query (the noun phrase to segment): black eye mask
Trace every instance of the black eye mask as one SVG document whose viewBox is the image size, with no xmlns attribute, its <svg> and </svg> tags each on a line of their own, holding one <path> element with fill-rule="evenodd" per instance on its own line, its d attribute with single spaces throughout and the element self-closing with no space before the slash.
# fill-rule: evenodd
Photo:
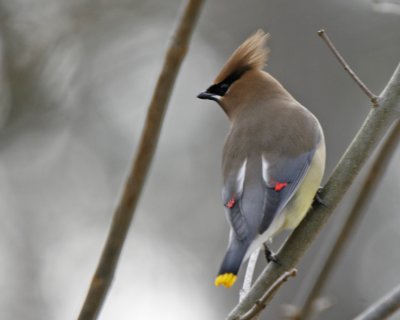
<svg viewBox="0 0 400 320">
<path fill-rule="evenodd" d="M 235 72 L 230 75 L 225 79 L 221 82 L 217 84 L 215 84 L 209 87 L 206 92 L 212 94 L 220 96 L 224 96 L 232 84 L 240 78 L 247 70 L 248 69 L 244 69 Z"/>
</svg>

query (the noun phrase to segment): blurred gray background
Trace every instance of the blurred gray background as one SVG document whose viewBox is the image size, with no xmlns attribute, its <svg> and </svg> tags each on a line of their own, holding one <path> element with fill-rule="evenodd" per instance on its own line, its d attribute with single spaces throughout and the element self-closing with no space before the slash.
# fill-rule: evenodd
<svg viewBox="0 0 400 320">
<path fill-rule="evenodd" d="M 77 316 L 104 243 L 113 212 L 139 139 L 146 111 L 182 1 L 142 0 L 0 0 L 0 9 L 0 266 L 0 319 L 59 320 L 73 319 Z M 346 59 L 371 90 L 380 93 L 400 59 L 400 10 L 394 5 L 374 5 L 370 0 L 300 1 L 278 0 L 225 0 L 206 2 L 172 97 L 154 162 L 119 264 L 114 283 L 100 316 L 100 320 L 157 319 L 222 319 L 237 302 L 243 270 L 234 289 L 215 288 L 213 282 L 227 243 L 228 230 L 220 198 L 220 157 L 228 122 L 216 103 L 196 100 L 197 93 L 208 87 L 231 52 L 248 36 L 259 28 L 271 33 L 269 71 L 281 81 L 296 98 L 317 115 L 325 131 L 328 154 L 325 181 L 369 111 L 369 101 L 338 64 L 315 32 L 324 27 Z M 400 238 L 399 191 L 400 173 L 398 152 L 392 161 L 382 186 L 374 197 L 354 239 L 348 247 L 325 292 L 335 304 L 320 319 L 349 319 L 400 282 Z M 282 304 L 301 302 L 353 199 L 356 184 L 300 265 L 298 277 L 288 282 L 261 319 L 282 319 Z M 276 249 L 282 241 L 282 237 L 273 243 Z M 265 262 L 259 260 L 259 270 Z"/>
</svg>

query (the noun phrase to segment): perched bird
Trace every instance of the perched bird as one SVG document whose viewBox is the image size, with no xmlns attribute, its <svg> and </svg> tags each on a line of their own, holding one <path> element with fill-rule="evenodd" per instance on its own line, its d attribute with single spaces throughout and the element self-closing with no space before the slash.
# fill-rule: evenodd
<svg viewBox="0 0 400 320">
<path fill-rule="evenodd" d="M 210 87 L 205 91 L 199 94 L 197 98 L 213 100 L 217 102 L 229 118 L 231 126 L 224 146 L 222 163 L 223 175 L 223 201 L 227 218 L 231 227 L 228 247 L 217 277 L 215 281 L 215 286 L 231 287 L 234 283 L 241 265 L 255 249 L 265 244 L 266 254 L 271 254 L 265 243 L 282 230 L 295 228 L 303 218 L 310 207 L 321 183 L 325 165 L 325 145 L 323 132 L 317 118 L 296 100 L 273 76 L 263 70 L 269 50 L 265 47 L 268 35 L 259 30 L 238 47 L 226 63 Z"/>
</svg>

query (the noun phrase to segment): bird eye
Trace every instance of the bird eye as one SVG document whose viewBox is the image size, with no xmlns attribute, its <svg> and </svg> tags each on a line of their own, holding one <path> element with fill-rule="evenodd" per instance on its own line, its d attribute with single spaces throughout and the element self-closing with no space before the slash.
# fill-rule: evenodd
<svg viewBox="0 0 400 320">
<path fill-rule="evenodd" d="M 221 91 L 224 93 L 227 93 L 225 92 L 229 89 L 229 85 L 225 83 L 222 83 L 220 86 Z"/>
</svg>

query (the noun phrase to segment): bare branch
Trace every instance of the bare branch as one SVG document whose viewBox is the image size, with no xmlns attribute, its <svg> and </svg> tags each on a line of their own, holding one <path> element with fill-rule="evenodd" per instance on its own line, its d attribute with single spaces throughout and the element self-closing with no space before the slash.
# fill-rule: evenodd
<svg viewBox="0 0 400 320">
<path fill-rule="evenodd" d="M 362 81 L 355 73 L 346 62 L 342 56 L 339 52 L 335 47 L 324 29 L 322 29 L 318 31 L 318 35 L 322 38 L 329 48 L 333 53 L 344 68 L 349 74 L 352 78 L 364 92 L 368 97 L 375 107 L 378 107 L 378 100 L 377 98 Z"/>
<path fill-rule="evenodd" d="M 386 319 L 400 308 L 400 284 L 390 292 L 372 305 L 354 319 L 355 320 L 381 320 Z"/>
<path fill-rule="evenodd" d="M 259 255 L 260 249 L 256 249 L 250 256 L 248 262 L 244 279 L 241 291 L 240 290 L 239 303 L 249 291 L 251 287 L 254 273 L 257 261 Z"/>
<path fill-rule="evenodd" d="M 165 112 L 179 69 L 188 49 L 189 42 L 204 0 L 188 0 L 174 34 L 169 48 L 150 103 L 144 127 L 134 163 L 125 185 L 122 196 L 115 211 L 111 227 L 102 254 L 78 319 L 83 320 L 96 319 L 98 315 L 111 284 L 123 245 L 139 199 L 157 144 Z"/>
<path fill-rule="evenodd" d="M 302 309 L 300 319 L 308 319 L 311 315 L 313 302 L 320 296 L 321 292 L 330 276 L 332 271 L 338 262 L 342 252 L 358 224 L 370 201 L 383 178 L 389 163 L 400 141 L 400 123 L 398 122 L 390 132 L 369 170 L 368 174 L 364 181 L 357 198 L 346 220 L 343 225 L 343 228 L 337 238 L 327 258 L 324 263 L 318 276 L 314 282 L 314 284 L 306 299 Z"/>
<path fill-rule="evenodd" d="M 268 301 L 274 296 L 277 291 L 290 277 L 294 277 L 297 273 L 297 269 L 292 269 L 282 274 L 272 285 L 264 294 L 259 300 L 257 300 L 251 309 L 241 317 L 237 318 L 239 320 L 250 320 L 257 316 L 266 306 Z"/>
<path fill-rule="evenodd" d="M 322 191 L 321 196 L 325 205 L 316 204 L 309 211 L 307 215 L 300 225 L 295 229 L 279 251 L 277 257 L 282 265 L 268 264 L 257 280 L 248 294 L 231 312 L 227 319 L 235 319 L 239 316 L 246 313 L 254 304 L 285 271 L 295 267 L 312 243 L 346 193 L 353 181 L 372 152 L 386 133 L 388 129 L 400 117 L 400 63 L 378 99 L 380 107 L 372 109 L 356 136 L 338 164 L 327 184 Z"/>
</svg>

